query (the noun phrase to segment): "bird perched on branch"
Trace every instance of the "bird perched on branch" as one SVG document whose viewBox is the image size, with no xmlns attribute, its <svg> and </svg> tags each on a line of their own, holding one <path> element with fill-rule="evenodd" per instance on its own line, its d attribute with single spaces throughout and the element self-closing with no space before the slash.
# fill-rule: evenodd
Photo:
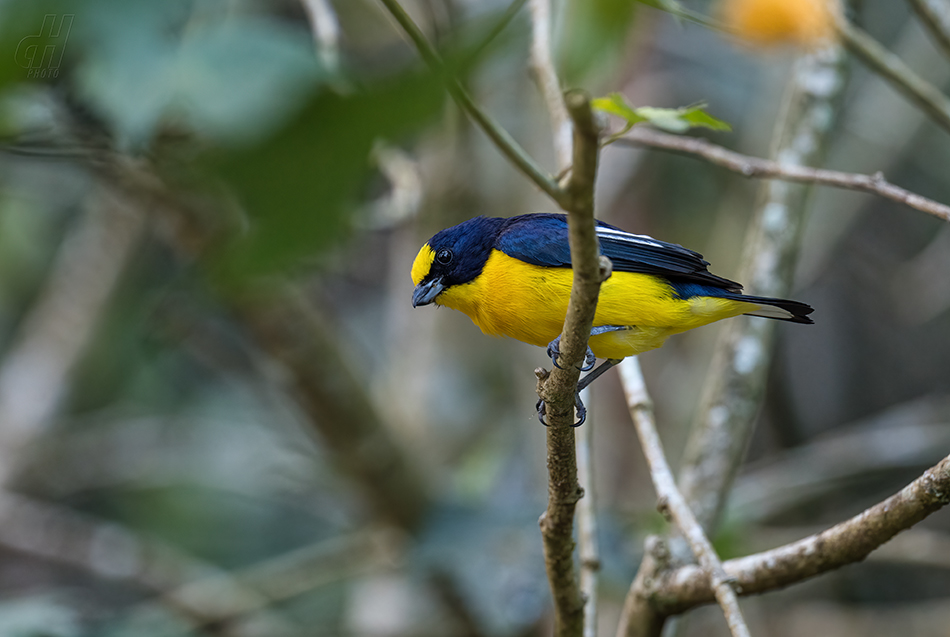
<svg viewBox="0 0 950 637">
<path fill-rule="evenodd" d="M 437 233 L 422 247 L 412 266 L 413 307 L 434 303 L 464 312 L 486 334 L 511 337 L 546 349 L 554 365 L 558 366 L 558 346 L 570 296 L 572 276 L 566 215 L 537 213 L 505 218 L 477 217 Z M 612 260 L 612 275 L 602 284 L 583 370 L 591 372 L 579 381 L 575 401 L 580 426 L 587 415 L 578 393 L 623 358 L 661 347 L 669 336 L 723 319 L 744 314 L 806 324 L 814 322 L 808 316 L 814 309 L 798 301 L 743 295 L 740 284 L 710 273 L 701 255 L 681 246 L 630 233 L 598 220 L 596 230 L 602 254 Z M 544 424 L 544 403 L 538 402 L 539 417 Z M 608 359 L 594 370 L 595 357 Z"/>
</svg>

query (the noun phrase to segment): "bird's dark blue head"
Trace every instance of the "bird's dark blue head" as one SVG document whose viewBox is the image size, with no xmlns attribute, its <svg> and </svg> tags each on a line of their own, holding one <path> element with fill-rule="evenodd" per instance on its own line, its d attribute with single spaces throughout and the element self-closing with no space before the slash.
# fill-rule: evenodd
<svg viewBox="0 0 950 637">
<path fill-rule="evenodd" d="M 422 247 L 413 264 L 411 274 L 415 287 L 413 295 L 413 306 L 424 305 L 434 302 L 440 293 L 449 287 L 469 282 L 480 274 L 490 254 L 502 225 L 505 220 L 501 218 L 477 217 L 441 231 L 435 235 Z"/>
</svg>

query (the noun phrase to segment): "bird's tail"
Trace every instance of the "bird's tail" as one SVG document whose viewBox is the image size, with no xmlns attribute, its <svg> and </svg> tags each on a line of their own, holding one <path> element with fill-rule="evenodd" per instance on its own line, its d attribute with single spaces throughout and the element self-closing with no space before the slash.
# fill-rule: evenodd
<svg viewBox="0 0 950 637">
<path fill-rule="evenodd" d="M 811 324 L 815 322 L 807 315 L 814 311 L 812 307 L 802 302 L 791 300 L 736 294 L 730 297 L 735 300 L 757 305 L 756 309 L 744 313 L 748 315 L 769 318 L 804 324 Z"/>
</svg>

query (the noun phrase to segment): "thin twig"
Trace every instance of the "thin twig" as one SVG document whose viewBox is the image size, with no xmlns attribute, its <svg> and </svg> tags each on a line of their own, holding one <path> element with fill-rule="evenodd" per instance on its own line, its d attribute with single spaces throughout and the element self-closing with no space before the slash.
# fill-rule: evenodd
<svg viewBox="0 0 950 637">
<path fill-rule="evenodd" d="M 547 107 L 551 122 L 554 145 L 559 170 L 569 166 L 571 161 L 571 127 L 552 57 L 550 40 L 552 31 L 551 22 L 551 0 L 530 0 L 529 7 L 531 11 L 532 35 L 531 58 L 534 71 Z"/>
<path fill-rule="evenodd" d="M 727 575 L 711 543 L 677 487 L 655 427 L 651 402 L 647 394 L 637 358 L 629 357 L 620 364 L 620 374 L 629 409 L 641 444 L 660 503 L 659 507 L 664 514 L 668 515 L 686 537 L 695 556 L 702 568 L 704 581 L 708 584 L 722 608 L 733 637 L 749 637 L 750 634 L 740 610 L 731 578 Z"/>
<path fill-rule="evenodd" d="M 578 504 L 578 534 L 580 569 L 580 590 L 585 603 L 583 637 L 595 637 L 598 618 L 597 610 L 598 598 L 598 577 L 601 566 L 597 534 L 598 529 L 595 506 L 594 479 L 592 453 L 593 422 L 589 421 L 586 425 L 578 429 L 577 436 L 577 447 L 576 452 L 579 482 L 585 494 Z"/>
<path fill-rule="evenodd" d="M 723 566 L 728 577 L 734 580 L 742 595 L 750 595 L 777 589 L 864 559 L 867 555 L 902 531 L 909 528 L 950 503 L 950 455 L 896 494 L 848 520 L 822 532 L 769 551 L 727 561 Z M 663 614 L 676 614 L 713 600 L 713 591 L 703 570 L 692 564 L 661 575 L 656 581 L 651 596 L 655 607 Z"/>
<path fill-rule="evenodd" d="M 908 0 L 921 21 L 930 33 L 934 41 L 946 56 L 950 59 L 950 5 L 944 0 Z"/>
<path fill-rule="evenodd" d="M 446 75 L 445 79 L 447 90 L 459 106 L 468 114 L 493 142 L 496 146 L 517 168 L 543 191 L 560 204 L 564 194 L 551 176 L 541 169 L 527 153 L 510 135 L 485 112 L 477 106 L 472 98 L 457 80 Z M 433 70 L 446 74 L 445 65 L 432 45 L 397 0 L 380 0 L 411 40 L 424 60 Z"/>
<path fill-rule="evenodd" d="M 572 290 L 560 343 L 559 365 L 550 374 L 539 368 L 538 395 L 546 404 L 549 493 L 548 508 L 540 520 L 547 573 L 555 602 L 555 635 L 559 637 L 579 637 L 583 630 L 584 603 L 579 590 L 574 565 L 573 519 L 576 503 L 584 495 L 577 481 L 574 424 L 575 393 L 579 375 L 579 366 L 584 358 L 594 316 L 600 285 L 609 270 L 601 264 L 593 214 L 593 192 L 599 146 L 599 131 L 594 121 L 589 96 L 578 90 L 566 94 L 565 101 L 574 129 L 573 170 L 562 198 L 568 214 L 569 236 L 573 273 Z"/>
<path fill-rule="evenodd" d="M 656 148 L 702 158 L 713 164 L 750 178 L 774 179 L 791 182 L 828 186 L 878 195 L 950 222 L 950 206 L 906 190 L 887 181 L 881 172 L 872 175 L 856 174 L 785 163 L 741 154 L 700 138 L 671 134 L 640 126 L 617 140 L 617 144 Z"/>
<path fill-rule="evenodd" d="M 482 53 L 494 42 L 513 20 L 527 1 L 528 0 L 512 0 L 508 7 L 499 19 L 482 39 L 467 55 L 464 61 L 459 68 L 466 69 L 477 60 L 481 57 Z"/>
<path fill-rule="evenodd" d="M 842 41 L 849 51 L 861 59 L 869 68 L 882 77 L 944 129 L 950 132 L 950 99 L 932 84 L 924 79 L 899 58 L 867 33 L 844 19 L 840 19 L 836 26 Z"/>
</svg>

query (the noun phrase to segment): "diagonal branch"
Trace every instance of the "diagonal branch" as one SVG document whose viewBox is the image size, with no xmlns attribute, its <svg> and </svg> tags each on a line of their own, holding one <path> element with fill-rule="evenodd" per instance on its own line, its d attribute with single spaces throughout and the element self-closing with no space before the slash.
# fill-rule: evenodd
<svg viewBox="0 0 950 637">
<path fill-rule="evenodd" d="M 739 608 L 731 577 L 727 575 L 711 543 L 677 487 L 654 423 L 652 407 L 644 385 L 637 358 L 629 357 L 620 364 L 621 379 L 628 405 L 650 472 L 659 500 L 659 508 L 664 515 L 672 520 L 687 539 L 694 554 L 701 566 L 701 578 L 709 588 L 722 608 L 733 637 L 748 637 L 750 633 Z"/>
<path fill-rule="evenodd" d="M 92 339 L 118 282 L 145 232 L 145 216 L 118 193 L 102 184 L 67 236 L 53 264 L 47 281 L 36 302 L 22 321 L 0 367 L 0 485 L 8 484 L 15 478 L 28 445 L 48 429 L 70 386 L 71 375 Z"/>
<path fill-rule="evenodd" d="M 881 172 L 872 175 L 856 174 L 785 163 L 741 154 L 700 138 L 665 133 L 646 127 L 637 127 L 614 143 L 661 149 L 702 158 L 713 164 L 750 178 L 774 179 L 790 182 L 829 186 L 878 195 L 950 222 L 950 206 L 906 190 L 887 181 Z"/>
<path fill-rule="evenodd" d="M 950 503 L 950 455 L 896 494 L 848 520 L 822 532 L 773 550 L 728 561 L 723 566 L 728 576 L 734 580 L 742 595 L 750 595 L 777 589 L 864 559 L 867 555 L 902 531 L 909 528 Z M 655 608 L 664 615 L 676 614 L 713 600 L 713 592 L 705 573 L 698 567 L 690 565 L 662 575 L 654 581 L 651 597 Z"/>
<path fill-rule="evenodd" d="M 873 71 L 882 77 L 944 129 L 950 132 L 950 99 L 932 84 L 923 78 L 899 58 L 871 36 L 856 26 L 842 19 L 837 23 L 837 29 L 843 43 L 849 51 L 859 58 Z"/>
<path fill-rule="evenodd" d="M 447 90 L 459 106 L 485 133 L 502 153 L 526 176 L 554 200 L 560 203 L 563 193 L 551 176 L 541 169 L 520 145 L 512 138 L 510 134 L 475 104 L 472 98 L 457 79 L 448 75 L 444 63 L 435 49 L 397 0 L 380 0 L 413 43 L 426 63 L 432 68 L 446 74 L 444 78 Z"/>
<path fill-rule="evenodd" d="M 934 41 L 946 56 L 950 59 L 950 5 L 944 0 L 908 0 L 914 10 L 931 35 Z"/>
</svg>

